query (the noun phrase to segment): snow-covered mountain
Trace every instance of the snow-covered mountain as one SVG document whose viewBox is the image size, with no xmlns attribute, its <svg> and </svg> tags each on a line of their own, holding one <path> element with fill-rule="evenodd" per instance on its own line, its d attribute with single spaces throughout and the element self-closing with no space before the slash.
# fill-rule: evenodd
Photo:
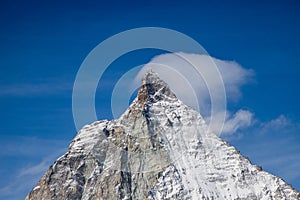
<svg viewBox="0 0 300 200">
<path fill-rule="evenodd" d="M 207 125 L 200 114 L 177 99 L 166 83 L 161 80 L 156 73 L 150 72 L 145 75 L 137 97 L 126 111 L 119 119 L 111 121 L 97 121 L 82 128 L 69 146 L 68 152 L 55 161 L 38 183 L 25 199 L 40 200 L 45 199 L 83 199 L 87 200 L 98 199 L 147 199 L 151 200 L 166 199 L 300 199 L 300 194 L 281 179 L 264 171 L 258 166 L 252 165 L 249 160 L 241 155 L 238 150 L 208 131 Z"/>
</svg>

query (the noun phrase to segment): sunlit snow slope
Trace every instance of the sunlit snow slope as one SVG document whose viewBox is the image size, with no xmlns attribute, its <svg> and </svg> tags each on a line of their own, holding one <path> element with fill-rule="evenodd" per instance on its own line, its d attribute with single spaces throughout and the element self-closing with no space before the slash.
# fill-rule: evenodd
<svg viewBox="0 0 300 200">
<path fill-rule="evenodd" d="M 138 96 L 126 111 L 119 119 L 111 121 L 104 120 L 95 122 L 82 128 L 71 143 L 67 153 L 61 157 L 52 165 L 26 198 L 34 200 L 51 199 L 83 199 L 87 200 L 98 199 L 228 199 L 300 199 L 299 193 L 281 179 L 263 171 L 260 167 L 253 165 L 234 148 L 209 131 L 200 114 L 180 101 L 164 82 L 153 72 L 148 72 L 144 78 Z"/>
</svg>

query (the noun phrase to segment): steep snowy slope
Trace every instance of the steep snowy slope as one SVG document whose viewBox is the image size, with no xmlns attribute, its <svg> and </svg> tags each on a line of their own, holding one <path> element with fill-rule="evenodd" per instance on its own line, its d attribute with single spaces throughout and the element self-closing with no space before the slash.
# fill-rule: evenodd
<svg viewBox="0 0 300 200">
<path fill-rule="evenodd" d="M 162 80 L 154 72 L 149 72 L 145 76 L 137 97 L 127 110 L 119 119 L 112 121 L 98 121 L 84 127 L 79 132 L 70 145 L 67 153 L 55 161 L 33 190 L 29 193 L 26 199 L 38 200 L 47 199 L 128 199 L 300 199 L 300 194 L 281 179 L 263 171 L 260 167 L 253 165 L 234 148 L 213 134 L 209 132 L 204 120 L 199 113 L 182 103 Z"/>
</svg>

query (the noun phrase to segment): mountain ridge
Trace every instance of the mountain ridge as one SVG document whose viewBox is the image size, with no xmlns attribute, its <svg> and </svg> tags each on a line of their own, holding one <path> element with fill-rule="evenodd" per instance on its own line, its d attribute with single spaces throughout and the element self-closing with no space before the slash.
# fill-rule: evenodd
<svg viewBox="0 0 300 200">
<path fill-rule="evenodd" d="M 110 121 L 104 120 L 95 122 L 82 128 L 71 142 L 67 153 L 55 161 L 33 190 L 27 195 L 26 200 L 43 199 L 188 199 L 300 199 L 300 194 L 283 180 L 264 171 L 259 167 L 251 164 L 249 160 L 244 157 L 233 147 L 209 131 L 205 122 L 200 114 L 180 101 L 165 82 L 159 78 L 158 74 L 151 71 L 144 76 L 137 97 L 129 107 L 119 119 Z"/>
</svg>

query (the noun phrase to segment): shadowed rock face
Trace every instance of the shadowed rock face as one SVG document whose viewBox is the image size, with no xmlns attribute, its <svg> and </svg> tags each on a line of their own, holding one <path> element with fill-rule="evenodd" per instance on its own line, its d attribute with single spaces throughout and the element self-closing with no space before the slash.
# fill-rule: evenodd
<svg viewBox="0 0 300 200">
<path fill-rule="evenodd" d="M 156 102 L 160 100 L 165 100 L 176 99 L 176 95 L 171 91 L 168 85 L 157 76 L 158 75 L 152 72 L 148 72 L 145 76 L 142 81 L 142 84 L 138 93 L 138 99 L 139 103 Z"/>
<path fill-rule="evenodd" d="M 175 199 L 300 199 L 299 193 L 279 178 L 265 172 L 259 167 L 252 165 L 249 160 L 240 155 L 238 151 L 208 131 L 207 127 L 200 114 L 182 103 L 156 73 L 150 72 L 145 75 L 137 97 L 126 111 L 119 119 L 111 121 L 104 120 L 95 122 L 82 128 L 70 144 L 68 152 L 55 161 L 38 183 L 36 187 L 27 195 L 26 199 L 38 200 L 47 199 L 87 199 Z"/>
</svg>

